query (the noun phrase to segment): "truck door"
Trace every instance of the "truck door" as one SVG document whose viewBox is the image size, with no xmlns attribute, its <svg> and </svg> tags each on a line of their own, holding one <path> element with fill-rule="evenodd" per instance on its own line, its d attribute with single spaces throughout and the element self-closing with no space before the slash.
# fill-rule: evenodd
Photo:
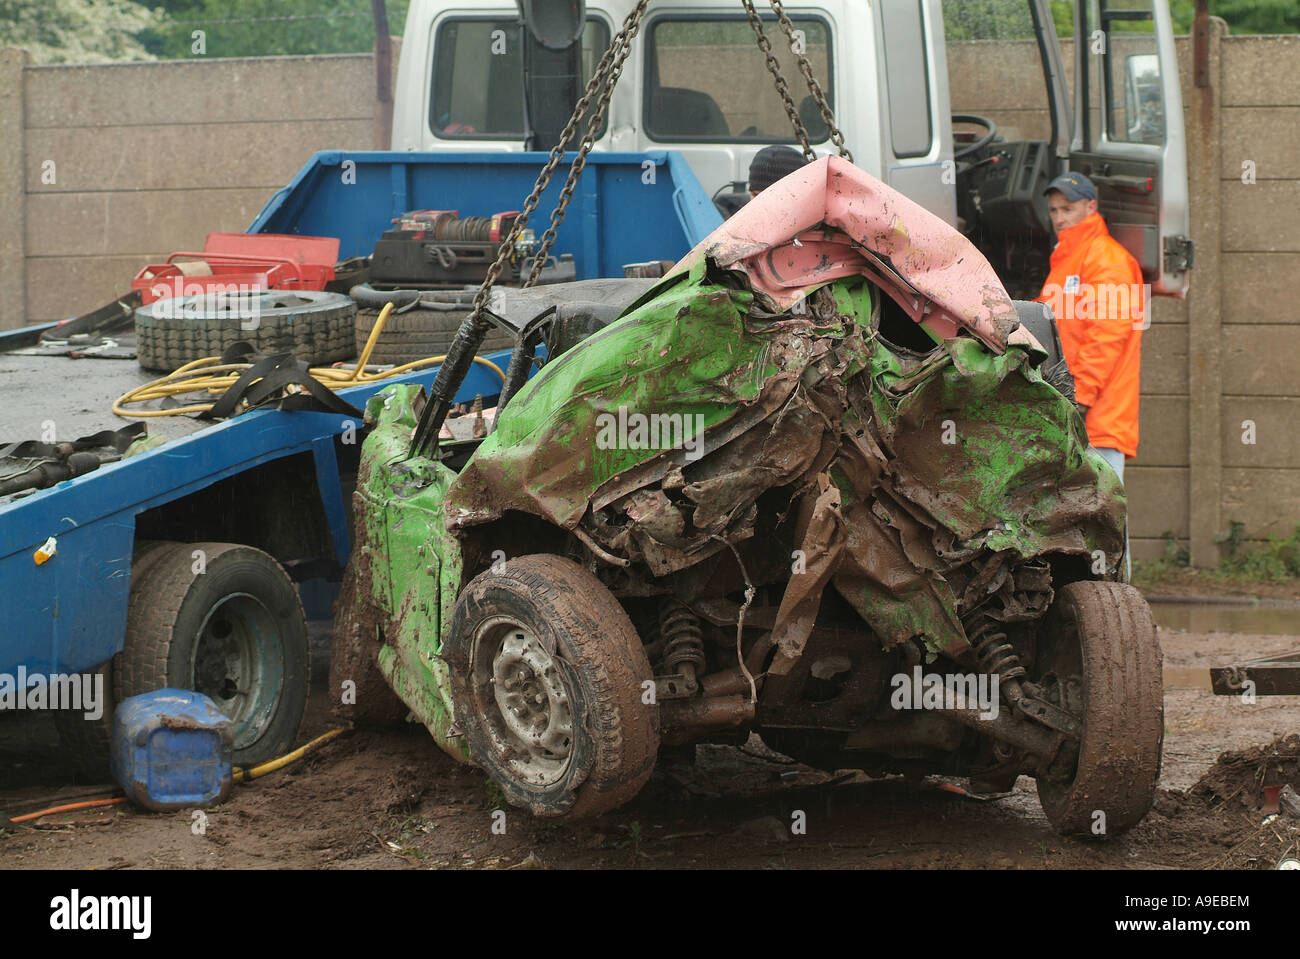
<svg viewBox="0 0 1300 959">
<path fill-rule="evenodd" d="M 953 153 L 942 7 L 940 0 L 882 0 L 875 4 L 877 59 L 884 77 L 880 88 L 881 179 L 952 225 L 958 221 L 954 178 L 944 175 L 944 163 L 951 163 Z"/>
<path fill-rule="evenodd" d="M 1170 15 L 1166 0 L 1079 0 L 1075 12 L 1075 116 L 1069 168 L 1090 177 L 1098 189 L 1099 207 L 1113 236 L 1136 257 L 1153 292 L 1182 298 L 1186 292 L 1192 255 L 1188 232 L 1187 175 L 1182 103 Z"/>
</svg>

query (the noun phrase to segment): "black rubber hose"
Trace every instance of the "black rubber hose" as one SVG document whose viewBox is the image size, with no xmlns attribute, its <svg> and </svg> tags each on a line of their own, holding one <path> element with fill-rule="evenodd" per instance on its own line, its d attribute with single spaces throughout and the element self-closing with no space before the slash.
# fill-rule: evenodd
<svg viewBox="0 0 1300 959">
<path fill-rule="evenodd" d="M 422 412 L 408 451 L 408 457 L 419 455 L 432 456 L 437 449 L 439 433 L 453 402 L 455 393 L 463 381 L 491 325 L 484 315 L 471 312 L 462 322 L 447 350 L 445 358 L 430 389 L 429 399 Z"/>
<path fill-rule="evenodd" d="M 542 337 L 542 329 L 536 329 L 516 343 L 507 369 L 497 407 L 497 417 L 510 400 L 522 387 L 526 381 L 536 353 L 536 349 Z M 493 418 L 493 428 L 498 420 Z"/>
<path fill-rule="evenodd" d="M 31 469 L 0 482 L 0 496 L 6 495 L 28 489 L 43 489 L 62 481 L 94 471 L 100 466 L 100 459 L 96 454 L 89 452 L 78 452 L 70 454 L 66 461 L 49 461 L 41 463 Z"/>
<path fill-rule="evenodd" d="M 472 304 L 473 295 L 457 291 L 434 291 L 409 289 L 388 291 L 379 291 L 366 284 L 351 287 L 349 295 L 361 308 L 380 309 L 389 302 L 395 303 L 395 312 L 404 313 L 415 308 L 446 312 L 468 309 Z M 440 295 L 445 296 L 455 294 L 460 300 L 441 300 L 433 298 Z"/>
<path fill-rule="evenodd" d="M 411 290 L 378 291 L 366 284 L 360 284 L 352 287 L 349 291 L 349 297 L 362 307 L 381 309 L 390 302 L 394 303 L 396 312 L 404 312 L 418 305 L 421 291 Z"/>
</svg>

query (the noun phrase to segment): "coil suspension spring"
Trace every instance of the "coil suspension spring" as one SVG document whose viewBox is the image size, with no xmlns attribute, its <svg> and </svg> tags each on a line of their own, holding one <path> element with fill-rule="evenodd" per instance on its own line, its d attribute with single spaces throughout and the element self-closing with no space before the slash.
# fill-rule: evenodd
<svg viewBox="0 0 1300 959">
<path fill-rule="evenodd" d="M 974 622 L 967 627 L 967 635 L 975 654 L 979 668 L 988 675 L 999 676 L 999 685 L 1006 692 L 1008 700 L 1014 703 L 1021 695 L 1020 680 L 1028 674 L 1014 649 L 1007 641 L 1007 635 L 1002 629 L 1000 623 L 985 613 L 978 616 Z"/>
<path fill-rule="evenodd" d="M 693 687 L 706 665 L 702 630 L 698 617 L 682 604 L 670 600 L 660 611 L 660 635 L 664 642 L 663 661 L 669 672 L 680 673 L 684 678 L 688 686 Z"/>
</svg>

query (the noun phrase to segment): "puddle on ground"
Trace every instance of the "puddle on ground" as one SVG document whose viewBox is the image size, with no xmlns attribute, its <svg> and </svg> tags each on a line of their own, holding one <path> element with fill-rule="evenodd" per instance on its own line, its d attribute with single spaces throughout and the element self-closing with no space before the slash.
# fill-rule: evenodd
<svg viewBox="0 0 1300 959">
<path fill-rule="evenodd" d="M 1184 667 L 1180 668 L 1165 667 L 1162 674 L 1164 688 L 1186 688 L 1212 690 L 1209 667 L 1189 668 Z"/>
<path fill-rule="evenodd" d="M 1228 604 L 1153 602 L 1151 606 L 1157 625 L 1164 630 L 1177 630 L 1198 633 L 1230 633 L 1297 637 L 1294 646 L 1300 648 L 1300 605 Z M 1183 688 L 1210 691 L 1212 687 L 1208 667 L 1166 667 L 1163 671 L 1164 688 Z M 1260 648 L 1244 659 L 1259 659 L 1288 645 L 1283 641 L 1276 647 Z M 1162 644 L 1177 643 L 1177 637 L 1166 632 L 1161 637 Z M 1226 659 L 1219 665 L 1229 664 Z"/>
<path fill-rule="evenodd" d="M 1253 605 L 1160 602 L 1150 604 L 1157 624 L 1161 628 L 1205 633 L 1218 632 L 1300 636 L 1300 605 Z"/>
</svg>

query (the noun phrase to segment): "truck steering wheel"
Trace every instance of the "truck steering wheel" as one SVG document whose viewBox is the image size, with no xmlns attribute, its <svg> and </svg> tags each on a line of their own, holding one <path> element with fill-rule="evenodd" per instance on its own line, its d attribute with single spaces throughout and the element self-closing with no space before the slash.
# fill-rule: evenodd
<svg viewBox="0 0 1300 959">
<path fill-rule="evenodd" d="M 959 160 L 982 149 L 994 140 L 997 134 L 997 125 L 990 119 L 981 115 L 969 114 L 952 114 L 951 119 L 952 124 L 963 123 L 969 123 L 984 127 L 988 132 L 974 142 L 954 153 L 954 160 Z"/>
</svg>

